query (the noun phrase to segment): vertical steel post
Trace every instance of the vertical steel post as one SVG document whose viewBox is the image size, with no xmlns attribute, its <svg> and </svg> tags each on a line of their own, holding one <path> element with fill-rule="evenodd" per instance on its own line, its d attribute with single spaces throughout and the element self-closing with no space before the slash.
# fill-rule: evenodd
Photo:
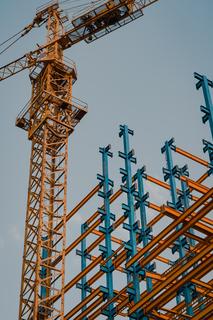
<svg viewBox="0 0 213 320">
<path fill-rule="evenodd" d="M 124 160 L 125 164 L 125 168 L 120 168 L 120 172 L 122 175 L 122 183 L 121 188 L 123 192 L 127 194 L 127 204 L 122 204 L 122 209 L 124 210 L 124 214 L 128 219 L 128 223 L 123 223 L 123 228 L 129 231 L 130 239 L 129 241 L 125 243 L 125 247 L 127 250 L 127 260 L 132 257 L 137 253 L 137 235 L 140 233 L 138 220 L 136 222 L 135 216 L 134 201 L 135 191 L 135 186 L 132 181 L 132 170 L 131 165 L 132 163 L 136 164 L 136 159 L 134 156 L 134 149 L 130 150 L 129 135 L 133 135 L 135 133 L 129 129 L 127 125 L 121 125 L 120 128 L 119 137 L 123 137 L 124 152 L 119 152 L 119 156 Z M 134 263 L 131 267 L 127 269 L 127 283 L 133 282 L 133 286 L 129 286 L 127 291 L 129 295 L 129 300 L 132 301 L 133 300 L 136 304 L 140 299 L 140 285 L 139 278 L 142 272 L 144 277 L 144 271 L 140 269 L 137 263 Z M 141 315 L 136 314 L 129 318 L 134 319 L 142 319 Z"/>
<path fill-rule="evenodd" d="M 81 250 L 76 249 L 76 254 L 80 256 L 81 256 L 81 272 L 82 270 L 83 272 L 87 265 L 87 259 L 91 260 L 91 255 L 87 253 L 86 242 L 86 237 L 82 239 L 81 244 Z M 87 296 L 87 292 L 91 293 L 91 288 L 89 287 L 87 283 L 87 279 L 86 275 L 81 278 L 81 282 L 76 284 L 76 287 L 81 290 L 81 301 L 85 301 L 84 300 Z M 87 223 L 83 223 L 81 226 L 81 236 L 86 231 L 88 227 Z M 87 309 L 87 305 L 84 305 L 82 308 L 82 312 Z M 81 320 L 85 320 L 86 319 L 85 317 Z"/>
<path fill-rule="evenodd" d="M 138 185 L 138 193 L 135 197 L 136 203 L 136 208 L 140 210 L 141 231 L 141 235 L 140 236 L 144 247 L 148 244 L 152 237 L 151 234 L 152 230 L 151 228 L 147 226 L 147 221 L 146 210 L 147 200 L 149 196 L 149 193 L 145 193 L 144 189 L 143 176 L 145 169 L 145 167 L 141 168 L 143 169 L 138 169 L 136 174 L 135 177 L 137 179 Z M 147 290 L 149 293 L 152 289 L 152 279 L 148 277 L 146 277 L 146 282 Z M 149 263 L 146 267 L 147 270 L 152 271 L 155 267 L 155 265 Z M 143 256 L 145 257 L 149 255 L 149 251 Z"/>
<path fill-rule="evenodd" d="M 168 204 L 174 208 L 176 210 L 180 210 L 182 206 L 181 200 L 178 199 L 176 183 L 175 178 L 179 176 L 180 172 L 178 166 L 173 166 L 172 152 L 170 151 L 175 150 L 174 144 L 173 146 L 174 140 L 173 138 L 168 141 L 165 142 L 165 144 L 161 150 L 162 153 L 165 153 L 165 155 L 167 167 L 163 169 L 164 177 L 164 181 L 169 180 L 170 185 L 170 189 L 172 202 Z M 179 237 L 174 245 L 172 249 L 172 253 L 175 253 L 177 250 L 179 254 L 179 258 L 182 259 L 185 255 L 185 249 L 187 246 L 187 241 L 185 237 Z M 186 304 L 187 312 L 189 315 L 193 315 L 193 309 L 191 305 L 192 299 L 192 293 L 187 283 L 182 289 Z M 181 301 L 181 292 L 178 292 L 176 299 L 178 305 Z M 181 224 L 177 227 L 177 231 L 181 228 Z"/>
<path fill-rule="evenodd" d="M 208 121 L 209 121 L 210 129 L 212 137 L 213 140 L 213 106 L 210 92 L 209 87 L 213 88 L 213 81 L 210 81 L 207 77 L 203 75 L 199 75 L 198 73 L 194 73 L 194 76 L 198 81 L 196 85 L 196 89 L 198 90 L 201 86 L 202 88 L 206 106 L 201 106 L 200 108 L 204 115 L 202 118 L 202 120 L 204 124 Z"/>
<path fill-rule="evenodd" d="M 204 124 L 209 120 L 209 124 L 212 138 L 213 140 L 213 105 L 209 87 L 213 88 L 213 81 L 209 80 L 206 76 L 198 74 L 199 73 L 194 73 L 194 77 L 199 81 L 196 84 L 196 89 L 199 90 L 201 86 L 202 88 L 205 102 L 205 106 L 201 106 L 200 108 L 201 110 L 204 114 L 202 118 L 202 120 Z M 206 140 L 203 140 L 204 147 L 203 150 L 204 152 L 208 152 L 210 160 L 210 163 L 213 164 L 213 143 Z M 213 170 L 211 167 L 208 174 L 211 175 Z"/>
<path fill-rule="evenodd" d="M 98 208 L 99 213 L 101 214 L 102 220 L 104 222 L 104 226 L 100 226 L 99 229 L 105 236 L 105 246 L 101 245 L 100 244 L 99 248 L 102 253 L 104 259 L 105 257 L 107 260 L 106 264 L 101 266 L 101 270 L 106 274 L 106 286 L 107 286 L 105 294 L 110 301 L 114 296 L 113 287 L 113 275 L 114 267 L 112 263 L 112 259 L 109 259 L 113 252 L 112 250 L 111 233 L 114 230 L 111 224 L 111 220 L 115 221 L 115 215 L 111 213 L 110 208 L 110 197 L 113 193 L 113 189 L 114 183 L 109 177 L 108 158 L 113 156 L 112 152 L 110 151 L 111 147 L 109 144 L 106 148 L 99 148 L 99 151 L 102 155 L 102 174 L 98 174 L 97 177 L 101 184 L 103 191 L 99 189 L 98 195 L 104 199 L 104 204 L 103 208 Z M 114 304 L 110 303 L 108 307 L 102 313 L 108 317 L 106 318 L 110 320 L 114 319 Z"/>
</svg>

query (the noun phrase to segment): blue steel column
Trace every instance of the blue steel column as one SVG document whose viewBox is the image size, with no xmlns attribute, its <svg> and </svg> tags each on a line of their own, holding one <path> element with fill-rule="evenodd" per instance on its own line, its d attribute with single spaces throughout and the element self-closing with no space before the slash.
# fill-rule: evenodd
<svg viewBox="0 0 213 320">
<path fill-rule="evenodd" d="M 128 219 L 128 223 L 123 223 L 123 228 L 129 231 L 130 239 L 129 241 L 125 243 L 125 247 L 127 250 L 128 259 L 134 256 L 137 252 L 137 234 L 139 235 L 140 231 L 138 222 L 135 218 L 134 200 L 135 190 L 135 186 L 132 182 L 132 174 L 131 163 L 136 164 L 136 159 L 134 156 L 134 149 L 130 150 L 129 135 L 133 135 L 135 133 L 129 129 L 127 125 L 121 125 L 120 128 L 119 137 L 123 137 L 124 152 L 119 152 L 119 157 L 125 160 L 125 169 L 121 168 L 119 172 L 123 175 L 122 178 L 122 183 L 121 188 L 123 192 L 127 194 L 127 204 L 122 204 L 122 209 L 124 210 L 124 214 Z M 144 276 L 144 271 L 140 269 L 140 265 L 139 267 L 136 262 L 127 270 L 127 279 L 128 285 L 131 281 L 134 285 L 128 287 L 127 292 L 129 295 L 129 300 L 132 301 L 133 300 L 136 304 L 140 299 L 140 285 L 139 278 L 142 272 Z M 140 314 L 136 314 L 131 317 L 131 319 L 143 319 Z"/>
<path fill-rule="evenodd" d="M 178 167 L 173 165 L 172 152 L 170 151 L 175 150 L 173 143 L 174 145 L 174 140 L 173 138 L 168 141 L 166 141 L 164 146 L 161 150 L 162 153 L 165 153 L 166 162 L 167 164 L 167 168 L 163 168 L 164 178 L 165 181 L 169 180 L 170 185 L 170 189 L 172 202 L 168 204 L 174 208 L 176 210 L 180 210 L 182 206 L 182 202 L 178 199 L 176 183 L 175 178 L 179 176 L 179 172 L 180 172 Z M 174 253 L 178 251 L 180 259 L 182 259 L 185 255 L 185 247 L 186 249 L 188 245 L 187 243 L 187 239 L 184 237 L 179 237 L 175 243 L 175 244 L 172 249 L 172 253 Z M 185 285 L 182 289 L 183 294 L 185 299 L 187 312 L 188 315 L 193 315 L 193 309 L 191 305 L 190 305 L 192 301 L 192 292 L 189 285 Z M 181 293 L 180 291 L 177 295 L 176 299 L 178 304 L 181 302 Z M 180 224 L 177 228 L 178 231 L 181 227 L 181 225 Z"/>
<path fill-rule="evenodd" d="M 198 81 L 196 85 L 197 91 L 201 86 L 202 88 L 206 106 L 201 106 L 201 110 L 204 114 L 204 117 L 203 115 L 202 120 L 204 124 L 208 121 L 209 121 L 210 129 L 212 137 L 213 140 L 213 106 L 210 92 L 209 87 L 212 87 L 213 89 L 213 81 L 208 80 L 206 76 L 202 75 L 197 74 L 199 73 L 194 73 L 194 76 Z"/>
<path fill-rule="evenodd" d="M 87 265 L 87 259 L 90 260 L 91 260 L 91 255 L 87 253 L 86 242 L 86 236 L 81 242 L 81 250 L 76 249 L 76 254 L 80 256 L 81 256 L 81 272 L 82 270 L 83 272 Z M 87 296 L 87 292 L 91 293 L 91 289 L 88 285 L 87 282 L 87 278 L 88 277 L 84 276 L 81 278 L 81 282 L 76 284 L 77 289 L 81 289 L 81 301 L 85 301 L 84 300 Z M 81 235 L 88 229 L 88 225 L 85 223 L 84 222 L 81 226 Z M 82 308 L 82 312 L 87 309 L 87 305 L 84 305 Z M 86 320 L 86 317 L 85 317 L 81 320 Z"/>
<path fill-rule="evenodd" d="M 197 90 L 198 90 L 202 87 L 205 102 L 205 106 L 201 106 L 200 108 L 201 110 L 204 114 L 202 118 L 202 120 L 204 124 L 209 120 L 209 124 L 212 138 L 213 140 L 213 105 L 211 96 L 210 91 L 210 87 L 213 88 L 213 81 L 209 80 L 206 76 L 198 74 L 199 73 L 194 73 L 194 76 L 198 81 L 196 85 Z M 213 144 L 207 140 L 203 140 L 204 148 L 203 147 L 204 152 L 208 152 L 210 160 L 210 162 L 213 166 Z M 211 167 L 209 171 L 209 175 L 213 172 L 213 168 Z"/>
<path fill-rule="evenodd" d="M 147 226 L 146 205 L 148 205 L 147 198 L 148 200 L 149 194 L 150 193 L 145 193 L 144 189 L 143 176 L 144 174 L 146 177 L 145 171 L 145 167 L 141 168 L 143 169 L 138 169 L 136 175 L 135 174 L 135 179 L 137 179 L 138 185 L 138 193 L 135 197 L 136 202 L 136 206 L 137 210 L 139 207 L 140 211 L 141 231 L 141 235 L 140 235 L 142 240 L 143 246 L 144 247 L 147 245 L 152 238 L 151 234 L 152 230 L 151 228 Z M 149 292 L 151 291 L 153 287 L 152 283 L 152 279 L 148 277 L 146 277 L 146 281 L 147 291 Z M 154 270 L 155 266 L 155 264 L 153 264 L 149 263 L 146 267 L 147 270 L 152 271 Z M 145 257 L 149 255 L 149 251 L 143 256 Z"/>
<path fill-rule="evenodd" d="M 182 180 L 181 181 L 181 190 L 182 192 L 180 197 L 182 201 L 182 204 L 185 211 L 190 205 L 190 191 L 186 182 Z M 180 176 L 189 176 L 188 169 L 187 165 L 185 165 L 185 166 L 179 169 L 179 172 Z M 188 238 L 190 246 L 195 246 L 195 240 L 190 238 L 189 239 Z M 193 228 L 190 228 L 189 231 L 192 234 L 194 234 L 194 232 Z"/>
<path fill-rule="evenodd" d="M 99 229 L 101 232 L 105 234 L 105 246 L 101 245 L 100 244 L 99 248 L 102 252 L 103 258 L 107 259 L 111 256 L 113 252 L 112 250 L 111 233 L 113 230 L 111 223 L 111 220 L 115 221 L 115 215 L 110 212 L 110 196 L 114 193 L 112 188 L 114 184 L 110 178 L 109 180 L 108 158 L 113 156 L 112 152 L 110 152 L 111 146 L 109 145 L 104 148 L 100 148 L 99 151 L 102 155 L 102 175 L 98 174 L 97 177 L 103 187 L 103 191 L 99 191 L 98 195 L 104 199 L 104 209 L 100 208 L 98 210 L 101 215 L 104 226 L 100 226 Z M 113 289 L 113 275 L 114 267 L 112 263 L 112 259 L 109 259 L 106 264 L 101 266 L 101 270 L 105 272 L 106 276 L 106 283 L 107 287 L 106 290 L 105 295 L 109 300 L 113 298 L 114 294 Z M 102 313 L 108 317 L 106 318 L 110 320 L 114 319 L 114 305 L 112 302 Z M 101 289 L 104 290 L 103 286 Z"/>
</svg>

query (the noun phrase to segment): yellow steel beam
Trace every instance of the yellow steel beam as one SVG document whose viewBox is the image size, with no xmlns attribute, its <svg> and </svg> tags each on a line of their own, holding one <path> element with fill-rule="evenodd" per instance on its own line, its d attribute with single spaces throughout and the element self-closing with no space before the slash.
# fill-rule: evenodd
<svg viewBox="0 0 213 320">
<path fill-rule="evenodd" d="M 151 292 L 146 294 L 144 298 L 143 298 L 130 309 L 129 314 L 130 316 L 140 308 L 143 307 L 146 313 L 156 306 L 156 304 L 160 305 L 160 303 L 164 301 L 167 297 L 171 297 L 172 292 L 176 292 L 176 290 L 191 279 L 195 277 L 202 271 L 205 269 L 207 274 L 208 270 L 208 266 L 212 267 L 213 257 L 207 259 L 195 268 L 190 272 L 184 276 L 184 272 L 185 272 L 197 262 L 207 255 L 213 248 L 213 243 L 204 249 L 184 265 L 179 265 L 170 271 L 164 280 L 164 281 L 158 284 Z M 158 295 L 156 299 L 152 300 L 155 296 L 163 290 L 167 285 L 171 285 L 170 286 L 169 290 L 164 291 L 160 296 Z M 182 275 L 183 276 L 181 279 L 177 279 Z M 175 284 L 172 282 L 176 280 Z"/>
<path fill-rule="evenodd" d="M 139 252 L 132 258 L 127 262 L 126 267 L 128 268 L 134 263 L 139 260 L 140 257 L 144 255 L 144 253 L 148 252 L 151 248 L 161 240 L 170 232 L 186 219 L 188 217 L 197 209 L 210 198 L 212 197 L 213 193 L 213 188 L 212 188 L 204 195 L 198 200 L 181 215 L 178 219 L 174 221 L 166 228 L 154 239 L 144 248 Z M 162 206 L 162 212 L 166 212 L 166 206 Z M 201 217 L 203 216 L 205 215 L 201 215 Z M 186 230 L 184 231 L 187 231 L 187 227 Z"/>
</svg>

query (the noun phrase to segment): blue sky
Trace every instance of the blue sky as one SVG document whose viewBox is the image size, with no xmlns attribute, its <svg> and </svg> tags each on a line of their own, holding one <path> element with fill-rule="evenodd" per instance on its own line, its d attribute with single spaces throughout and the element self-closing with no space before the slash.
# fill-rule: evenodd
<svg viewBox="0 0 213 320">
<path fill-rule="evenodd" d="M 78 126 L 70 139 L 69 184 L 68 209 L 72 208 L 96 183 L 96 173 L 100 171 L 100 158 L 97 147 L 111 143 L 115 154 L 121 147 L 118 135 L 118 125 L 125 123 L 135 130 L 133 144 L 137 153 L 139 165 L 146 164 L 148 170 L 153 176 L 162 177 L 162 167 L 164 160 L 160 152 L 165 140 L 174 136 L 178 146 L 203 157 L 201 139 L 210 137 L 208 127 L 202 124 L 199 106 L 204 102 L 201 93 L 196 91 L 193 71 L 204 74 L 213 79 L 212 59 L 213 55 L 212 28 L 213 24 L 213 0 L 159 0 L 156 4 L 144 11 L 144 17 L 129 25 L 89 45 L 82 43 L 66 51 L 65 55 L 77 62 L 78 80 L 73 89 L 74 96 L 87 102 L 89 106 L 89 113 Z M 24 132 L 14 126 L 16 115 L 30 98 L 30 83 L 26 71 L 0 83 L 1 105 L 0 129 L 1 163 L 1 199 L 0 250 L 1 256 L 0 273 L 1 293 L 0 306 L 2 318 L 8 320 L 17 318 L 22 256 L 23 236 L 29 165 L 30 145 Z M 43 1 L 24 0 L 18 1 L 8 0 L 0 2 L 0 24 L 1 28 L 0 43 L 32 21 L 36 9 Z M 45 29 L 34 31 L 6 54 L 1 55 L 1 66 L 34 48 L 36 43 L 43 43 Z M 111 173 L 120 183 L 117 164 L 116 159 Z"/>
</svg>

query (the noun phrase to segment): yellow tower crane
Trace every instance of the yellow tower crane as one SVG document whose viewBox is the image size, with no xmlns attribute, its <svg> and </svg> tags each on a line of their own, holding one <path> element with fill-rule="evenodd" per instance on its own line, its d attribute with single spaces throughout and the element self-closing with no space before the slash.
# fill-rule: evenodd
<svg viewBox="0 0 213 320">
<path fill-rule="evenodd" d="M 111 0 L 109 1 L 99 1 L 89 9 L 74 18 L 66 30 L 65 25 L 70 21 L 60 8 L 58 1 L 53 1 L 39 8 L 32 23 L 24 29 L 22 35 L 28 33 L 33 27 L 46 24 L 47 30 L 47 36 L 46 43 L 16 60 L 0 68 L 0 81 L 5 79 L 25 69 L 30 69 L 30 79 L 32 86 L 32 95 L 30 101 L 17 117 L 16 125 L 28 132 L 28 139 L 32 141 L 28 194 L 25 226 L 24 247 L 19 312 L 19 320 L 49 320 L 64 319 L 65 255 L 66 231 L 66 213 L 68 143 L 68 137 L 73 131 L 75 127 L 87 112 L 87 105 L 72 96 L 72 87 L 77 79 L 77 74 L 75 65 L 71 60 L 65 59 L 63 54 L 64 50 L 83 40 L 89 43 L 113 31 L 142 16 L 145 8 L 159 0 Z"/>
</svg>

